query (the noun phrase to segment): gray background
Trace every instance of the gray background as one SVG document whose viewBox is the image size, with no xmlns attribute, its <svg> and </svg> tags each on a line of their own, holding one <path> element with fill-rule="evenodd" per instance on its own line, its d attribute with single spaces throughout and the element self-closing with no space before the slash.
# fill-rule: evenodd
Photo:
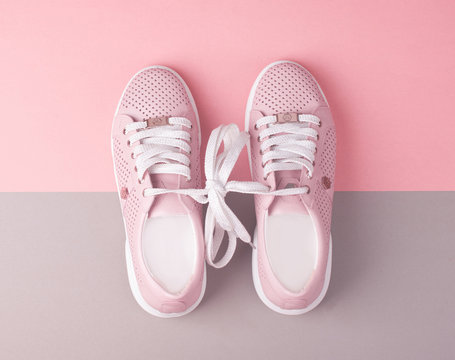
<svg viewBox="0 0 455 360">
<path fill-rule="evenodd" d="M 128 286 L 124 256 L 124 233 L 117 196 L 113 193 L 0 193 L 0 288 L 0 359 L 244 359 L 454 359 L 455 314 L 454 310 L 455 192 L 338 192 L 335 196 L 333 227 L 334 250 L 332 280 L 325 300 L 312 312 L 296 318 L 275 314 L 261 303 L 252 287 L 250 247 L 240 243 L 232 262 L 222 270 L 209 269 L 206 295 L 198 308 L 187 316 L 175 319 L 159 319 L 147 314 L 135 303 Z M 254 226 L 252 199 L 244 196 L 231 198 L 231 203 L 251 231 Z"/>
</svg>

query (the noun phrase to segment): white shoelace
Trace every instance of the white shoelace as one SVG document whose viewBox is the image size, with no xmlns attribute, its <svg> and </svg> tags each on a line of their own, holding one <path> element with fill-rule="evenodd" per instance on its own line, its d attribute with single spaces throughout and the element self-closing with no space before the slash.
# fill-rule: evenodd
<svg viewBox="0 0 455 360">
<path fill-rule="evenodd" d="M 129 137 L 129 142 L 132 146 L 135 142 L 140 142 L 138 145 L 134 146 L 133 157 L 136 161 L 136 167 L 139 179 L 142 180 L 145 173 L 148 170 L 150 174 L 161 174 L 165 173 L 183 175 L 189 180 L 190 178 L 190 160 L 188 156 L 191 152 L 191 148 L 189 144 L 191 140 L 190 133 L 183 128 L 191 129 L 192 125 L 188 119 L 181 117 L 169 117 L 167 125 L 158 126 L 147 128 L 148 124 L 146 121 L 129 123 L 125 128 L 125 135 L 132 131 L 139 130 Z M 183 150 L 183 154 L 180 150 Z"/>
<path fill-rule="evenodd" d="M 252 245 L 250 235 L 244 226 L 225 202 L 225 197 L 228 192 L 235 192 L 247 194 L 266 194 L 278 196 L 303 194 L 308 192 L 308 188 L 304 187 L 284 189 L 271 191 L 269 187 L 258 182 L 234 181 L 227 181 L 243 148 L 249 140 L 249 135 L 245 132 L 240 132 L 236 124 L 218 126 L 211 134 L 207 146 L 205 160 L 206 187 L 202 189 L 177 189 L 149 188 L 145 189 L 144 196 L 155 196 L 163 194 L 172 193 L 189 196 L 201 204 L 208 204 L 205 223 L 206 260 L 213 267 L 220 268 L 224 266 L 231 260 L 236 248 L 237 238 Z M 181 128 L 188 128 L 192 125 L 187 119 L 170 117 L 168 125 L 147 129 L 147 122 L 138 122 L 127 125 L 126 132 L 141 129 L 129 138 L 131 144 L 142 139 L 142 144 L 136 145 L 134 152 L 139 179 L 141 179 L 147 170 L 151 173 L 167 173 L 183 175 L 190 179 L 189 156 L 180 153 L 180 149 L 187 153 L 191 152 L 187 141 L 190 141 L 189 133 Z M 226 251 L 216 263 L 215 259 L 226 232 L 228 236 L 228 243 Z M 220 147 L 224 143 L 224 151 L 218 155 Z"/>
<path fill-rule="evenodd" d="M 303 166 L 307 169 L 309 178 L 311 178 L 313 173 L 316 148 L 316 144 L 314 140 L 318 139 L 318 132 L 313 128 L 309 128 L 309 124 L 320 125 L 320 119 L 314 115 L 306 114 L 299 114 L 297 122 L 292 122 L 278 123 L 276 115 L 262 117 L 257 121 L 256 128 L 268 126 L 259 132 L 259 140 L 262 141 L 260 148 L 263 155 L 263 175 L 265 179 L 272 172 L 286 170 L 301 170 Z"/>
</svg>

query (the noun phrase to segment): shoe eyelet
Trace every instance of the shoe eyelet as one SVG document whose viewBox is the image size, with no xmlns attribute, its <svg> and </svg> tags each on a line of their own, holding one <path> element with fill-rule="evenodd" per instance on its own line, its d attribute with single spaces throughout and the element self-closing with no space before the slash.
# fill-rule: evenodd
<svg viewBox="0 0 455 360">
<path fill-rule="evenodd" d="M 322 121 L 320 121 L 319 120 L 318 127 L 322 127 Z"/>
<path fill-rule="evenodd" d="M 134 171 L 137 172 L 137 166 L 134 166 Z"/>
<path fill-rule="evenodd" d="M 134 153 L 131 153 L 131 159 L 136 159 L 134 157 Z"/>
<path fill-rule="evenodd" d="M 131 144 L 131 142 L 128 138 L 127 142 L 127 146 L 129 146 L 130 148 Z"/>
<path fill-rule="evenodd" d="M 122 131 L 124 135 L 127 135 L 126 129 L 122 129 L 124 130 Z"/>
<path fill-rule="evenodd" d="M 257 138 L 258 143 L 259 142 L 261 141 L 259 135 Z"/>
</svg>

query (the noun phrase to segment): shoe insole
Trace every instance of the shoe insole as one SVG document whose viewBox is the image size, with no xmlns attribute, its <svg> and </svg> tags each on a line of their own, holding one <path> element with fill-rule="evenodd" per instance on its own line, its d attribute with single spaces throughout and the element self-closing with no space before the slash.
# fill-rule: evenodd
<svg viewBox="0 0 455 360">
<path fill-rule="evenodd" d="M 279 213 L 281 214 L 270 215 L 266 217 L 265 234 L 266 252 L 273 272 L 276 277 L 285 288 L 296 293 L 301 291 L 309 281 L 313 272 L 317 265 L 318 251 L 317 235 L 311 218 L 308 214 L 288 213 Z"/>
<path fill-rule="evenodd" d="M 142 244 L 142 249 L 145 263 L 150 273 L 156 281 L 168 291 L 175 294 L 183 290 L 188 283 L 194 271 L 196 260 L 196 236 L 190 219 L 188 215 L 175 215 L 173 216 L 167 216 L 151 217 L 147 219 L 143 229 Z"/>
</svg>

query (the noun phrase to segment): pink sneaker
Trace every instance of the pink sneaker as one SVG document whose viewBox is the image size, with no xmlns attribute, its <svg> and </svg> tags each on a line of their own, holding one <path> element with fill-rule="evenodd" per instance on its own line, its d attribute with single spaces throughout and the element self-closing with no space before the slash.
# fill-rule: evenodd
<svg viewBox="0 0 455 360">
<path fill-rule="evenodd" d="M 125 89 L 115 114 L 112 130 L 112 148 L 115 172 L 127 239 L 125 246 L 129 282 L 135 299 L 143 309 L 151 314 L 162 317 L 174 317 L 189 313 L 199 304 L 203 296 L 206 283 L 201 205 L 191 197 L 177 192 L 201 188 L 200 159 L 200 128 L 197 110 L 192 95 L 181 77 L 171 69 L 161 66 L 152 66 L 141 71 L 132 78 Z"/>
<path fill-rule="evenodd" d="M 310 311 L 320 303 L 328 288 L 331 269 L 331 237 L 330 233 L 335 163 L 335 126 L 326 100 L 316 81 L 308 71 L 298 64 L 287 61 L 280 61 L 271 64 L 264 69 L 256 80 L 250 94 L 246 111 L 246 129 L 251 134 L 249 154 L 253 180 L 269 186 L 273 193 L 255 195 L 257 226 L 255 233 L 253 256 L 253 277 L 256 290 L 260 298 L 269 308 L 282 314 L 297 315 Z M 284 194 L 291 189 L 302 191 L 299 195 L 275 196 Z"/>
</svg>

